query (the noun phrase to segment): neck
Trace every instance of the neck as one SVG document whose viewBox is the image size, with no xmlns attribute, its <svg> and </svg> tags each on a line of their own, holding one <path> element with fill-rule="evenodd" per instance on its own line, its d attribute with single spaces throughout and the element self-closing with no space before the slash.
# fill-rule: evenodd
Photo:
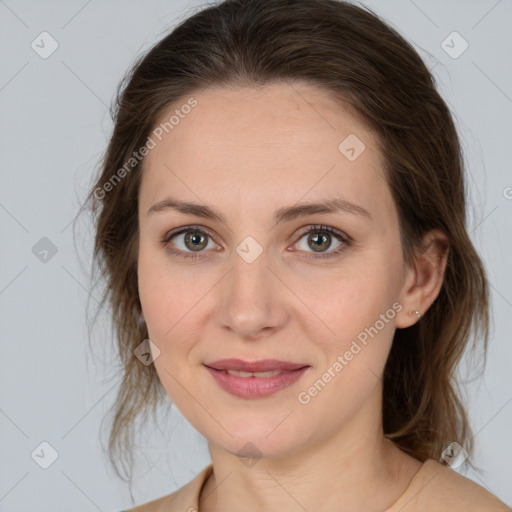
<svg viewBox="0 0 512 512">
<path fill-rule="evenodd" d="M 199 504 L 199 512 L 214 512 L 232 510 L 243 512 L 262 512 L 274 510 L 303 510 L 320 512 L 336 510 L 348 510 L 383 511 L 395 503 L 407 487 L 421 465 L 419 461 L 407 455 L 384 437 L 380 418 L 368 417 L 376 410 L 374 402 L 363 408 L 352 422 L 333 434 L 316 443 L 310 443 L 289 456 L 278 458 L 242 459 L 214 444 L 208 443 L 214 471 L 202 489 Z"/>
</svg>

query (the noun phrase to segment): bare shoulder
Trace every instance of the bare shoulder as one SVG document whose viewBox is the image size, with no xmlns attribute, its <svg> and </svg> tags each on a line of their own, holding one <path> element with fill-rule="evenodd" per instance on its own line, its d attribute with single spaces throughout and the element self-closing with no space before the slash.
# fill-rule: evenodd
<svg viewBox="0 0 512 512">
<path fill-rule="evenodd" d="M 409 496 L 410 500 L 404 511 L 421 510 L 435 510 L 439 512 L 475 512 L 479 511 L 494 512 L 511 512 L 512 509 L 481 485 L 432 459 L 428 459 L 420 470 L 414 486 L 410 489 L 412 496 Z"/>
</svg>

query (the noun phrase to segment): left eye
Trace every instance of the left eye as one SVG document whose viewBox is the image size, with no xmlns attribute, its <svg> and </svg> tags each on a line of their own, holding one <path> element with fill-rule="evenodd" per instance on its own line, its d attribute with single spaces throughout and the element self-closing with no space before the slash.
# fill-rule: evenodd
<svg viewBox="0 0 512 512">
<path fill-rule="evenodd" d="M 306 241 L 309 248 L 313 247 L 313 252 L 303 248 L 298 248 L 307 254 L 304 257 L 312 259 L 321 258 L 327 258 L 335 256 L 351 244 L 352 241 L 350 237 L 332 227 L 320 225 L 311 227 L 306 231 L 301 234 L 299 240 L 296 245 L 308 235 Z M 166 234 L 161 241 L 162 245 L 168 249 L 172 254 L 185 258 L 192 258 L 204 257 L 205 249 L 219 247 L 213 241 L 210 235 L 198 228 L 192 227 L 186 227 L 178 231 Z M 327 251 L 331 246 L 334 237 L 338 242 L 338 246 L 333 250 Z M 182 244 L 170 243 L 173 239 L 180 240 L 181 237 Z M 210 243 L 214 246 L 209 248 Z"/>
<path fill-rule="evenodd" d="M 349 237 L 329 226 L 315 226 L 310 228 L 302 234 L 300 240 L 301 240 L 307 235 L 306 243 L 309 248 L 313 247 L 313 253 L 308 254 L 306 257 L 311 258 L 326 258 L 336 255 L 346 248 L 350 243 Z M 331 248 L 333 236 L 340 243 L 334 250 L 327 252 L 326 250 Z M 308 249 L 304 249 L 305 253 L 309 253 Z"/>
</svg>

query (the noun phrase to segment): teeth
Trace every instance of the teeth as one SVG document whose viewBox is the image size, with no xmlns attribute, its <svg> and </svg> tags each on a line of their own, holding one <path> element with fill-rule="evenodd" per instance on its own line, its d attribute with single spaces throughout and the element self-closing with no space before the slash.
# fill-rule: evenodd
<svg viewBox="0 0 512 512">
<path fill-rule="evenodd" d="M 259 372 L 252 372 L 232 370 L 226 370 L 229 375 L 240 377 L 253 377 L 251 376 L 260 377 L 269 377 L 277 375 L 281 373 L 281 371 L 279 370 Z"/>
</svg>

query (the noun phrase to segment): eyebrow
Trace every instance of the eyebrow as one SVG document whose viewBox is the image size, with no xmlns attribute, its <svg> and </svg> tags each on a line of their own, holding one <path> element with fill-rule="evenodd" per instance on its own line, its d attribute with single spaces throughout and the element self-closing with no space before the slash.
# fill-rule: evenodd
<svg viewBox="0 0 512 512">
<path fill-rule="evenodd" d="M 370 212 L 364 208 L 360 206 L 340 198 L 336 198 L 314 203 L 306 203 L 280 208 L 274 213 L 273 224 L 276 225 L 282 222 L 288 222 L 297 218 L 313 214 L 317 214 L 343 212 L 366 218 L 370 220 L 372 219 Z M 219 221 L 225 224 L 225 220 L 222 214 L 215 209 L 206 205 L 183 201 L 168 197 L 149 208 L 147 215 L 154 213 L 172 210 L 182 213 Z"/>
</svg>

